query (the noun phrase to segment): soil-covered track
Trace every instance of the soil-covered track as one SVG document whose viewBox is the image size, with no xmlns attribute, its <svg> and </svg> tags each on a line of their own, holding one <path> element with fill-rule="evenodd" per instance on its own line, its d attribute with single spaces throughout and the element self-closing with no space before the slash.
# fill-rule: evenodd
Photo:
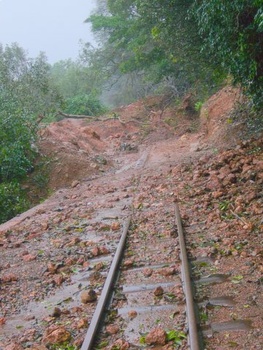
<svg viewBox="0 0 263 350">
<path fill-rule="evenodd" d="M 92 125 L 93 132 L 87 133 L 98 147 L 90 156 L 75 145 L 79 128 L 70 143 L 75 153 L 70 153 L 81 169 L 83 164 L 78 162 L 78 154 L 95 168 L 92 174 L 84 169 L 84 178 L 72 180 L 77 169 L 69 162 L 66 172 L 61 172 L 63 149 L 70 149 L 66 140 L 62 141 L 61 158 L 56 158 L 56 186 L 62 177 L 69 182 L 68 187 L 60 189 L 45 202 L 0 227 L 0 294 L 0 350 L 79 348 L 82 346 L 102 291 L 116 250 L 128 217 L 132 217 L 126 242 L 126 248 L 118 282 L 114 289 L 113 299 L 95 346 L 105 350 L 122 349 L 188 349 L 188 324 L 181 278 L 181 264 L 178 234 L 175 222 L 175 201 L 179 203 L 188 258 L 191 265 L 195 304 L 198 308 L 197 325 L 205 347 L 211 349 L 262 349 L 262 343 L 262 215 L 262 176 L 263 172 L 262 153 L 262 139 L 243 142 L 224 152 L 214 149 L 227 140 L 217 138 L 217 144 L 210 143 L 209 132 L 177 132 L 163 119 L 160 127 L 158 118 L 153 118 L 154 124 L 133 134 L 132 123 L 128 123 L 125 130 L 116 130 L 117 121 L 109 121 Z M 216 95 L 206 110 L 210 117 L 205 122 L 218 121 L 219 101 L 228 98 L 228 90 Z M 222 131 L 218 123 L 215 137 Z M 105 167 L 99 164 L 105 160 L 109 163 Z M 125 108 L 125 113 L 132 109 L 132 105 Z M 136 142 L 136 147 L 125 147 Z M 66 137 L 60 122 L 61 133 Z M 211 117 L 216 110 L 216 118 Z"/>
</svg>

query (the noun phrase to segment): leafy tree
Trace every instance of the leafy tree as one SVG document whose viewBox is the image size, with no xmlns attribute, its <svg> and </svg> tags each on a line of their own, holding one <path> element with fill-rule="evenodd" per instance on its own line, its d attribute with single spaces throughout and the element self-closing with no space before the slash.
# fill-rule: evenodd
<svg viewBox="0 0 263 350">
<path fill-rule="evenodd" d="M 107 0 L 108 12 L 104 11 L 91 16 L 86 21 L 91 22 L 94 33 L 99 33 L 99 38 L 103 37 L 102 45 L 97 51 L 97 65 L 100 64 L 105 73 L 117 80 L 119 76 L 127 75 L 137 72 L 140 77 L 140 81 L 148 89 L 151 84 L 158 88 L 162 85 L 172 87 L 174 92 L 179 96 L 202 80 L 202 86 L 208 90 L 215 81 L 215 72 L 219 69 L 218 64 L 214 66 L 209 58 L 204 55 L 200 55 L 201 42 L 196 21 L 187 14 L 194 0 L 154 0 L 150 2 L 145 0 Z"/>
<path fill-rule="evenodd" d="M 63 108 L 66 113 L 77 114 L 96 115 L 104 112 L 104 108 L 99 100 L 99 94 L 101 86 L 100 79 L 100 74 L 95 69 L 90 67 L 90 62 L 88 59 L 88 55 L 82 56 L 76 61 L 68 60 L 60 61 L 54 64 L 51 71 L 52 81 L 64 99 L 64 103 Z M 88 45 L 85 45 L 85 50 L 88 50 Z"/>
<path fill-rule="evenodd" d="M 77 96 L 70 98 L 66 99 L 65 104 L 64 111 L 67 113 L 71 114 L 75 114 L 91 116 L 98 115 L 104 113 L 106 110 L 102 105 L 101 103 L 96 96 L 88 95 L 77 95 Z"/>
<path fill-rule="evenodd" d="M 77 61 L 75 62 L 70 59 L 66 60 L 63 60 L 56 63 L 52 66 L 51 76 L 53 83 L 57 88 L 60 92 L 64 98 L 70 98 L 77 95 L 82 94 L 88 94 L 91 92 L 93 85 L 93 81 L 90 81 L 87 69 L 85 69 L 85 66 Z"/>
<path fill-rule="evenodd" d="M 37 118 L 39 114 L 43 115 L 51 112 L 57 109 L 61 102 L 61 98 L 55 89 L 50 83 L 50 66 L 47 64 L 45 56 L 41 54 L 34 60 L 27 57 L 25 51 L 16 44 L 4 48 L 0 45 L 0 198 L 0 223 L 10 218 L 25 208 L 26 202 L 24 193 L 19 184 L 32 169 L 36 153 L 34 149 L 34 144 L 37 137 Z"/>
<path fill-rule="evenodd" d="M 140 78 L 136 80 L 141 86 L 145 86 L 145 90 L 149 92 L 149 86 L 159 88 L 163 86 L 171 87 L 176 94 L 180 95 L 190 88 L 202 93 L 211 92 L 230 74 L 235 84 L 240 84 L 245 92 L 251 97 L 255 105 L 259 108 L 263 106 L 263 4 L 262 0 L 235 0 L 231 1 L 209 0 L 154 0 L 150 2 L 145 0 L 100 0 L 100 10 L 86 20 L 92 24 L 93 30 L 102 45 L 96 50 L 97 59 L 94 66 L 101 67 L 109 84 L 113 85 L 121 77 L 129 77 L 131 73 L 137 73 Z"/>
<path fill-rule="evenodd" d="M 194 0 L 193 14 L 197 17 L 199 28 L 199 32 L 204 41 L 203 50 L 208 50 L 212 58 L 219 61 L 226 71 L 227 71 L 234 77 L 234 83 L 240 83 L 246 93 L 253 97 L 254 101 L 259 107 L 263 105 L 263 4 L 262 0 L 235 0 L 231 1 L 209 0 Z"/>
<path fill-rule="evenodd" d="M 28 209 L 29 203 L 26 197 L 26 193 L 21 190 L 20 184 L 16 181 L 5 183 L 0 183 L 0 211 L 1 209 L 0 218 L 0 223 L 7 221 L 12 218 L 16 215 Z"/>
</svg>

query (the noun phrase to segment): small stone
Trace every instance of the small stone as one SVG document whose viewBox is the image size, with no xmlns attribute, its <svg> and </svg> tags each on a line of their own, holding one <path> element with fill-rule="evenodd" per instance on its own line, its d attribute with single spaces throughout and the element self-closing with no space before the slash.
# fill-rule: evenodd
<svg viewBox="0 0 263 350">
<path fill-rule="evenodd" d="M 125 260 L 123 264 L 125 268 L 129 268 L 133 266 L 134 262 L 134 260 L 132 259 L 128 259 L 126 260 Z"/>
<path fill-rule="evenodd" d="M 61 275 L 57 275 L 59 274 L 55 275 L 54 274 L 53 281 L 54 281 L 56 285 L 60 286 L 65 280 L 65 278 Z"/>
<path fill-rule="evenodd" d="M 28 315 L 24 317 L 24 320 L 27 321 L 31 321 L 35 319 L 35 316 L 33 315 Z"/>
<path fill-rule="evenodd" d="M 106 255 L 110 253 L 109 249 L 105 246 L 101 246 L 100 249 L 100 254 L 102 255 Z"/>
<path fill-rule="evenodd" d="M 106 332 L 111 335 L 116 334 L 119 332 L 119 326 L 117 325 L 108 325 L 106 328 Z"/>
<path fill-rule="evenodd" d="M 133 318 L 137 317 L 137 311 L 135 310 L 130 310 L 128 313 L 128 315 L 130 319 L 135 319 Z"/>
<path fill-rule="evenodd" d="M 164 291 L 162 287 L 160 286 L 158 286 L 154 291 L 154 295 L 157 296 L 162 296 L 164 293 Z"/>
<path fill-rule="evenodd" d="M 93 248 L 92 248 L 91 252 L 94 257 L 96 257 L 100 255 L 100 250 L 98 246 L 97 246 Z"/>
<path fill-rule="evenodd" d="M 42 224 L 41 222 L 41 226 L 43 230 L 47 230 L 49 227 L 49 223 L 47 222 L 43 222 Z"/>
<path fill-rule="evenodd" d="M 166 332 L 161 328 L 156 328 L 149 332 L 145 338 L 145 340 L 146 344 L 151 345 L 165 345 L 166 341 Z"/>
<path fill-rule="evenodd" d="M 0 317 L 0 326 L 5 324 L 6 322 L 6 318 L 4 317 Z"/>
<path fill-rule="evenodd" d="M 103 262 L 99 262 L 94 265 L 94 270 L 97 271 L 103 270 L 104 266 L 105 268 L 105 263 Z"/>
<path fill-rule="evenodd" d="M 113 222 L 111 226 L 111 230 L 116 231 L 120 229 L 120 223 L 118 222 Z"/>
<path fill-rule="evenodd" d="M 143 271 L 143 275 L 146 277 L 150 277 L 152 275 L 153 271 L 151 268 L 145 268 Z"/>
<path fill-rule="evenodd" d="M 56 318 L 60 317 L 62 312 L 60 308 L 56 307 L 53 309 L 52 315 L 51 313 L 51 316 Z"/>
<path fill-rule="evenodd" d="M 71 183 L 71 187 L 74 188 L 78 186 L 79 185 L 79 181 L 75 180 Z"/>
<path fill-rule="evenodd" d="M 80 239 L 79 237 L 75 237 L 73 238 L 72 238 L 70 242 L 66 245 L 68 247 L 75 246 L 82 241 Z"/>
<path fill-rule="evenodd" d="M 128 342 L 124 340 L 120 339 L 118 339 L 118 340 L 114 342 L 114 344 L 108 349 L 113 350 L 117 349 L 121 350 L 125 350 L 129 349 L 130 346 Z"/>
<path fill-rule="evenodd" d="M 49 273 L 54 274 L 56 273 L 57 269 L 57 265 L 56 265 L 53 263 L 48 263 L 47 268 Z"/>
<path fill-rule="evenodd" d="M 1 281 L 5 283 L 10 282 L 14 282 L 18 281 L 18 277 L 15 274 L 11 273 L 6 275 L 5 275 L 1 277 Z"/>
<path fill-rule="evenodd" d="M 65 265 L 67 266 L 71 266 L 75 264 L 77 262 L 72 258 L 67 258 L 65 261 Z"/>
<path fill-rule="evenodd" d="M 22 257 L 25 262 L 28 262 L 36 260 L 36 256 L 31 254 L 26 254 L 28 255 L 23 255 L 23 257 Z"/>
<path fill-rule="evenodd" d="M 45 345 L 52 344 L 61 344 L 65 342 L 68 342 L 71 338 L 71 334 L 62 326 L 53 325 L 49 327 L 48 327 L 43 337 L 42 341 Z"/>
<path fill-rule="evenodd" d="M 163 276 L 170 276 L 176 274 L 176 270 L 175 267 L 166 267 L 168 268 L 163 268 L 159 270 L 159 274 Z"/>
<path fill-rule="evenodd" d="M 223 192 L 221 191 L 216 191 L 212 193 L 213 198 L 217 199 L 221 197 L 222 195 L 223 197 Z"/>
<path fill-rule="evenodd" d="M 77 329 L 87 328 L 88 326 L 88 320 L 86 319 L 80 319 L 77 324 Z"/>
<path fill-rule="evenodd" d="M 81 301 L 84 305 L 85 304 L 96 301 L 97 300 L 97 296 L 95 291 L 93 289 L 89 289 L 87 290 L 86 290 L 82 292 L 80 298 L 81 296 Z"/>
</svg>

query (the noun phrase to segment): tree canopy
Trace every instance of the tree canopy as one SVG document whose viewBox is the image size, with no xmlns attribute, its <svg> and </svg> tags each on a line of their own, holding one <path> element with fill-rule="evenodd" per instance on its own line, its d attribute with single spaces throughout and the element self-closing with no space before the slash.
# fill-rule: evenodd
<svg viewBox="0 0 263 350">
<path fill-rule="evenodd" d="M 45 57 L 42 53 L 35 59 L 28 58 L 24 50 L 16 44 L 4 47 L 0 46 L 0 222 L 7 220 L 25 209 L 27 204 L 24 194 L 19 184 L 32 169 L 33 167 L 36 154 L 34 147 L 34 143 L 36 139 L 37 124 L 36 121 L 39 114 L 44 115 L 56 110 L 60 106 L 61 100 L 60 96 L 54 87 L 50 83 L 49 75 L 50 69 Z"/>
<path fill-rule="evenodd" d="M 91 22 L 94 33 L 98 36 L 101 44 L 97 51 L 97 62 L 109 76 L 115 77 L 136 72 L 141 74 L 143 82 L 147 81 L 157 85 L 168 80 L 179 95 L 191 88 L 208 91 L 230 74 L 233 78 L 233 82 L 241 85 L 243 89 L 252 99 L 257 106 L 262 106 L 263 46 L 263 0 L 236 0 L 232 1 L 208 0 L 154 0 L 150 2 L 145 0 L 100 0 L 100 10 L 95 14 L 89 17 L 86 21 Z"/>
<path fill-rule="evenodd" d="M 263 0 L 237 0 L 229 1 L 209 0 L 205 1 L 195 0 L 193 5 L 192 14 L 196 17 L 200 35 L 204 41 L 202 49 L 207 50 L 213 59 L 217 60 L 225 70 L 232 75 L 235 83 L 240 83 L 244 90 L 249 96 L 250 94 L 256 106 L 263 107 Z"/>
</svg>

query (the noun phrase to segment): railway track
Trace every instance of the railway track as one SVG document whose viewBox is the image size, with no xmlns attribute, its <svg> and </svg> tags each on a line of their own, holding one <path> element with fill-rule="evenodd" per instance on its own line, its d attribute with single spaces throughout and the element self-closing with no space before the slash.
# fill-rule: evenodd
<svg viewBox="0 0 263 350">
<path fill-rule="evenodd" d="M 72 272 L 68 283 L 66 279 L 62 290 L 50 297 L 40 309 L 35 303 L 26 310 L 36 314 L 29 325 L 37 327 L 42 335 L 41 320 L 37 314 L 47 314 L 52 317 L 47 319 L 55 328 L 58 324 L 65 324 L 75 341 L 74 345 L 82 350 L 92 349 L 119 350 L 132 349 L 180 349 L 201 350 L 239 348 L 227 338 L 231 332 L 238 332 L 242 338 L 253 336 L 252 320 L 237 317 L 240 306 L 238 299 L 230 295 L 217 293 L 216 288 L 225 284 L 229 290 L 240 276 L 234 276 L 232 271 L 221 275 L 217 268 L 218 262 L 209 254 L 200 254 L 196 242 L 202 237 L 202 244 L 210 244 L 209 239 L 213 233 L 204 232 L 204 224 L 192 216 L 191 207 L 187 212 L 185 203 L 179 200 L 183 215 L 182 220 L 179 209 L 175 201 L 177 184 L 169 169 L 157 170 L 138 170 L 148 158 L 144 155 L 142 164 L 138 162 L 135 168 L 112 176 L 110 189 L 102 177 L 88 186 L 95 186 L 97 193 L 92 203 L 87 200 L 89 195 L 84 183 L 79 191 L 81 201 L 65 203 L 65 207 L 72 206 L 72 211 L 67 214 L 68 223 L 76 219 L 75 207 L 82 208 L 79 203 L 83 203 L 83 216 L 77 220 L 79 225 L 62 224 L 56 231 L 52 228 L 45 234 L 56 242 L 70 232 L 71 238 L 63 247 L 69 256 L 73 255 L 87 260 L 78 271 Z M 24 314 L 12 319 L 12 327 L 17 329 Z M 66 274 L 62 264 L 56 267 L 57 272 Z M 216 337 L 218 346 L 210 345 L 209 340 Z M 87 291 L 96 296 L 91 300 L 86 300 Z M 61 308 L 59 316 L 54 313 L 56 308 Z M 50 346 L 48 336 L 44 336 L 47 346 Z M 53 209 L 63 212 L 63 207 Z"/>
<path fill-rule="evenodd" d="M 105 339 L 105 333 L 112 333 L 106 329 L 112 329 L 114 334 L 121 326 L 114 327 L 103 326 L 103 321 L 107 320 L 107 317 L 117 311 L 115 315 L 120 317 L 125 323 L 124 338 L 116 340 L 115 346 L 123 349 L 127 347 L 136 349 L 145 347 L 145 345 L 164 345 L 168 342 L 172 348 L 176 345 L 186 346 L 186 339 L 188 333 L 190 350 L 200 350 L 200 337 L 198 332 L 193 300 L 192 288 L 180 214 L 178 205 L 175 204 L 175 213 L 179 235 L 169 235 L 165 240 L 161 234 L 158 241 L 150 242 L 154 237 L 143 237 L 144 245 L 142 250 L 142 240 L 127 237 L 129 229 L 133 230 L 130 217 L 125 223 L 122 235 L 102 292 L 84 341 L 80 350 L 89 350 L 102 347 L 109 344 Z M 180 325 L 175 325 L 175 318 L 179 315 L 184 318 L 184 302 L 179 306 L 177 301 L 183 297 L 182 288 L 184 289 L 186 308 L 187 321 L 188 328 L 184 330 L 186 323 L 181 321 Z M 162 247 L 164 253 L 162 257 L 163 263 L 156 264 L 154 260 L 147 258 L 150 256 L 154 257 L 153 252 L 158 250 Z M 181 278 L 178 278 L 178 255 L 175 263 L 173 253 L 179 243 L 181 257 Z M 129 256 L 130 249 L 139 251 L 139 262 L 132 259 L 121 262 L 122 256 Z M 116 283 L 116 277 L 120 270 L 119 278 Z M 98 332 L 104 327 L 104 334 Z M 128 240 L 128 251 L 125 243 Z M 178 298 L 176 291 L 181 293 Z M 115 282 L 115 289 L 111 289 Z M 152 329 L 152 335 L 148 335 Z M 124 251 L 126 246 L 126 254 Z"/>
<path fill-rule="evenodd" d="M 166 206 L 164 215 L 171 219 L 167 222 L 158 223 L 160 232 L 156 232 L 156 223 L 150 211 L 146 214 L 148 205 L 144 209 L 143 219 L 141 214 L 128 218 L 124 225 L 121 239 L 113 261 L 98 304 L 82 346 L 80 350 L 103 349 L 143 349 L 147 347 L 155 349 L 184 349 L 197 350 L 208 349 L 207 340 L 217 333 L 242 332 L 249 332 L 252 328 L 252 320 L 232 319 L 233 310 L 236 306 L 233 298 L 225 295 L 214 297 L 209 290 L 209 286 L 223 283 L 227 281 L 227 275 L 209 273 L 203 276 L 196 274 L 196 270 L 201 267 L 208 266 L 211 273 L 213 263 L 211 259 L 198 256 L 194 257 L 190 247 L 186 247 L 185 234 L 178 204 L 170 200 L 170 208 Z M 208 311 L 214 309 L 224 309 L 229 315 L 229 320 L 225 322 L 209 320 Z M 151 232 L 151 220 L 153 224 L 155 230 Z M 148 231 L 144 231 L 145 222 L 148 226 Z M 141 209 L 143 205 L 139 204 L 137 210 Z"/>
</svg>

